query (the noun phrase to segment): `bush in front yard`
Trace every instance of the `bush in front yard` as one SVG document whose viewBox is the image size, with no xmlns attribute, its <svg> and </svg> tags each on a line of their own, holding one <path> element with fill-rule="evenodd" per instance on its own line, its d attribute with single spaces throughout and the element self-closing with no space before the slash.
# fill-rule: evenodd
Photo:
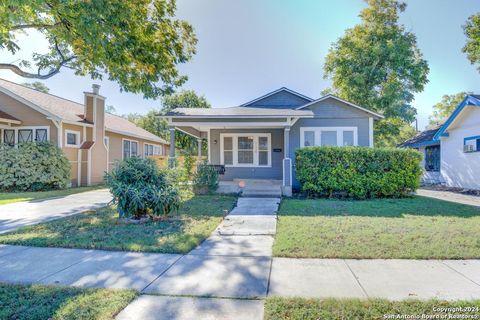
<svg viewBox="0 0 480 320">
<path fill-rule="evenodd" d="M 180 195 L 177 186 L 170 177 L 167 169 L 160 170 L 153 159 L 144 159 L 136 157 L 132 157 L 119 163 L 111 172 L 106 174 L 105 180 L 114 198 L 119 216 L 127 218 L 133 217 L 137 219 L 147 215 L 154 216 L 166 215 L 179 206 L 180 202 Z"/>
<path fill-rule="evenodd" d="M 20 144 L 16 147 L 12 147 L 7 145 L 0 145 L 0 191 L 9 192 L 32 191 L 43 191 L 66 188 L 70 182 L 70 164 L 64 153 L 56 146 L 48 142 L 26 143 Z"/>
<path fill-rule="evenodd" d="M 356 147 L 307 147 L 296 150 L 296 168 L 297 178 L 302 186 L 302 191 L 312 196 L 347 197 L 359 199 L 390 197 L 402 197 L 407 195 L 418 188 L 420 182 L 421 170 L 420 166 L 421 154 L 413 149 L 399 149 Z"/>
<path fill-rule="evenodd" d="M 215 168 L 211 166 L 206 162 L 202 162 L 197 165 L 197 170 L 194 175 L 193 182 L 193 189 L 196 194 L 202 194 L 213 193 L 218 187 L 218 183 L 219 175 Z"/>
</svg>

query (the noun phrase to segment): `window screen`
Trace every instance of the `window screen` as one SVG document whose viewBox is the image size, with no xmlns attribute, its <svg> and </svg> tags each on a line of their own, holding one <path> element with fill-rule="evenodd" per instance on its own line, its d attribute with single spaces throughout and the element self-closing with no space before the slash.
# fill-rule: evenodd
<svg viewBox="0 0 480 320">
<path fill-rule="evenodd" d="M 47 135 L 47 129 L 36 129 L 36 135 L 35 140 L 38 142 L 43 142 L 48 140 Z"/>
<path fill-rule="evenodd" d="M 304 131 L 304 145 L 305 147 L 310 146 L 315 146 L 315 131 Z"/>
<path fill-rule="evenodd" d="M 321 145 L 324 146 L 337 146 L 337 131 L 322 131 L 321 134 Z"/>
<path fill-rule="evenodd" d="M 33 130 L 31 129 L 19 129 L 18 132 L 18 143 L 22 143 L 31 142 L 33 141 Z"/>
</svg>

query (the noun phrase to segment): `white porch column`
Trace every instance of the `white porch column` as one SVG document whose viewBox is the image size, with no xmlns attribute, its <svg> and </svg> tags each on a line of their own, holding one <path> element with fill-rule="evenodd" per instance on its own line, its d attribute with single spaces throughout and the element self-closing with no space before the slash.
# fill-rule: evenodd
<svg viewBox="0 0 480 320">
<path fill-rule="evenodd" d="M 199 162 L 202 155 L 202 139 L 200 138 L 201 139 L 197 139 L 197 148 L 198 148 L 197 152 L 198 158 L 198 160 Z"/>
<path fill-rule="evenodd" d="M 169 167 L 174 167 L 175 165 L 175 127 L 169 127 L 170 135 L 170 140 L 169 157 L 168 161 L 169 165 Z"/>
<path fill-rule="evenodd" d="M 290 158 L 289 151 L 289 144 L 290 126 L 284 128 L 284 148 L 283 171 L 283 176 L 282 191 L 283 195 L 287 196 L 291 196 L 292 194 L 292 162 Z"/>
</svg>

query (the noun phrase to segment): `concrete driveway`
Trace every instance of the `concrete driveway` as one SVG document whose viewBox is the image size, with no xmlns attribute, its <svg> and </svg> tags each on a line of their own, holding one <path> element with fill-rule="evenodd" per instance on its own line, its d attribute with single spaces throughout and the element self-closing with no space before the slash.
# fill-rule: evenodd
<svg viewBox="0 0 480 320">
<path fill-rule="evenodd" d="M 47 221 L 61 218 L 105 206 L 111 201 L 112 197 L 110 193 L 107 189 L 95 190 L 56 198 L 13 203 L 0 206 L 0 233 L 8 232 L 29 225 L 40 223 Z"/>
</svg>

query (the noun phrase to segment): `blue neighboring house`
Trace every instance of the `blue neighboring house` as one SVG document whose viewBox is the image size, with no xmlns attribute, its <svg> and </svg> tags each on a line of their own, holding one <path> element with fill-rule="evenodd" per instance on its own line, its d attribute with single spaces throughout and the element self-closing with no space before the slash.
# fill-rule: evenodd
<svg viewBox="0 0 480 320">
<path fill-rule="evenodd" d="M 193 108 L 179 108 L 163 116 L 168 121 L 171 132 L 178 130 L 197 138 L 199 142 L 206 139 L 208 146 L 208 160 L 209 164 L 225 166 L 225 171 L 220 180 L 229 181 L 242 181 L 247 184 L 252 180 L 262 180 L 273 181 L 281 185 L 282 193 L 287 196 L 291 194 L 293 188 L 299 187 L 295 172 L 295 150 L 306 146 L 323 145 L 346 146 L 373 146 L 373 122 L 384 117 L 366 108 L 344 100 L 332 95 L 327 95 L 317 99 L 313 99 L 290 89 L 283 87 L 235 107 L 203 109 Z M 173 146 L 170 150 L 170 158 L 176 157 Z M 171 146 L 175 145 L 175 135 L 171 134 Z"/>
<path fill-rule="evenodd" d="M 480 95 L 471 94 L 466 96 L 444 123 L 434 128 L 429 129 L 420 133 L 413 138 L 401 144 L 399 147 L 410 148 L 414 148 L 420 151 L 424 155 L 422 166 L 424 169 L 423 182 L 429 184 L 442 184 L 451 187 L 480 190 Z"/>
</svg>

